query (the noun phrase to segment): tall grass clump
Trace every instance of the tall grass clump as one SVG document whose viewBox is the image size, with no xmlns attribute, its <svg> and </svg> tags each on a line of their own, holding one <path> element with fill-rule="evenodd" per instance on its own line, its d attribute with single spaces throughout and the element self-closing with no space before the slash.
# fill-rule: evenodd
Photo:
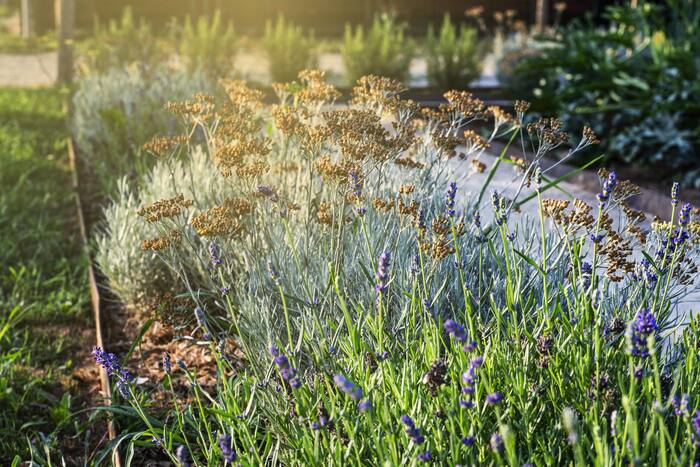
<svg viewBox="0 0 700 467">
<path fill-rule="evenodd" d="M 375 16 L 369 28 L 359 25 L 354 29 L 348 24 L 345 28 L 344 37 L 341 52 L 348 84 L 353 84 L 362 76 L 373 74 L 384 76 L 405 82 L 409 79 L 409 69 L 412 56 L 413 45 L 411 39 L 405 37 L 405 24 L 397 22 L 394 16 L 385 14 L 380 16 Z"/>
<path fill-rule="evenodd" d="M 225 102 L 204 96 L 168 106 L 188 124 L 181 137 L 201 132 L 205 135 L 202 151 L 225 182 L 218 197 L 194 187 L 175 170 L 189 165 L 187 151 L 163 151 L 159 157 L 174 168 L 169 183 L 176 194 L 130 209 L 132 217 L 157 233 L 140 241 L 143 254 L 156 256 L 175 276 L 171 286 L 191 303 L 176 310 L 187 323 L 176 328 L 177 337 L 207 351 L 207 360 L 199 363 L 191 354 L 163 355 L 162 372 L 149 389 L 135 384 L 127 363 L 97 347 L 93 355 L 113 376 L 117 390 L 113 407 L 125 443 L 157 453 L 175 464 L 392 465 L 422 463 L 484 465 L 691 464 L 698 456 L 700 405 L 692 393 L 700 379 L 694 357 L 700 344 L 699 322 L 678 312 L 677 303 L 696 281 L 700 226 L 674 186 L 669 220 L 646 223 L 628 201 L 640 191 L 611 172 L 601 171 L 601 188 L 595 202 L 550 197 L 555 184 L 539 164 L 544 156 L 569 140 L 557 119 L 539 119 L 525 124 L 527 103 L 517 101 L 515 116 L 484 104 L 467 92 L 449 91 L 441 109 L 425 110 L 398 95 L 405 89 L 399 82 L 370 75 L 358 81 L 349 107 L 331 107 L 338 94 L 317 72 L 303 72 L 298 83 L 277 87 L 278 104 L 264 106 L 261 94 L 238 82 L 227 82 Z M 497 138 L 506 144 L 478 192 L 467 196 L 451 159 L 459 154 L 475 159 Z M 512 143 L 527 133 L 534 148 L 512 193 L 488 192 L 489 183 Z M 570 155 L 598 142 L 588 128 Z M 530 219 L 517 214 L 525 203 L 533 203 L 538 214 Z M 216 368 L 215 382 L 199 376 L 212 361 Z"/>
<path fill-rule="evenodd" d="M 190 73 L 204 73 L 215 80 L 226 77 L 232 73 L 233 65 L 237 50 L 237 40 L 233 24 L 223 24 L 219 9 L 211 17 L 201 16 L 194 20 L 187 15 L 183 26 L 173 25 L 174 41 L 177 55 Z"/>
<path fill-rule="evenodd" d="M 96 20 L 92 36 L 77 45 L 79 56 L 76 62 L 78 70 L 84 75 L 104 73 L 112 68 L 121 68 L 136 63 L 147 68 L 151 68 L 166 61 L 168 52 L 166 48 L 153 31 L 150 24 L 143 19 L 136 20 L 130 7 L 126 7 L 123 11 L 121 18 L 117 20 L 112 20 L 104 27 Z"/>
<path fill-rule="evenodd" d="M 273 82 L 286 82 L 294 80 L 301 70 L 315 66 L 316 58 L 314 54 L 314 38 L 313 34 L 306 35 L 301 27 L 286 21 L 283 16 L 279 16 L 275 22 L 268 20 L 266 24 L 262 44 L 268 59 L 270 76 Z"/>
<path fill-rule="evenodd" d="M 428 69 L 428 80 L 431 86 L 441 89 L 465 89 L 469 83 L 480 76 L 483 68 L 483 60 L 488 50 L 487 42 L 479 37 L 477 29 L 461 25 L 457 28 L 451 21 L 450 16 L 446 13 L 438 33 L 436 34 L 432 25 L 429 25 L 426 41 L 426 58 Z"/>
</svg>

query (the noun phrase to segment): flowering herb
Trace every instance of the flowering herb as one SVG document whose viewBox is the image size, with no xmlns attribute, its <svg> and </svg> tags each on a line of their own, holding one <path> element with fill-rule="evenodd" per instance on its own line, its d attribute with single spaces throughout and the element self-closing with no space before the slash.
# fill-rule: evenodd
<svg viewBox="0 0 700 467">
<path fill-rule="evenodd" d="M 376 280 L 375 289 L 380 295 L 386 291 L 388 287 L 389 274 L 389 270 L 391 263 L 391 256 L 390 252 L 386 251 L 379 256 L 377 270 L 375 277 Z"/>
<path fill-rule="evenodd" d="M 611 195 L 617 184 L 617 177 L 615 172 L 611 171 L 608 175 L 607 179 L 603 183 L 602 191 L 596 196 L 601 205 L 605 205 L 609 200 Z"/>
<path fill-rule="evenodd" d="M 231 463 L 237 460 L 237 453 L 233 447 L 232 436 L 222 433 L 219 437 L 218 442 L 220 448 L 225 462 Z"/>
<path fill-rule="evenodd" d="M 296 369 L 292 367 L 287 356 L 281 353 L 277 347 L 273 345 L 269 349 L 270 354 L 273 356 L 273 360 L 278 369 L 283 380 L 287 382 L 292 389 L 297 389 L 302 385 Z"/>
<path fill-rule="evenodd" d="M 655 316 L 647 309 L 640 309 L 630 323 L 627 332 L 627 352 L 634 356 L 645 358 L 649 356 L 648 340 L 659 328 L 657 324 Z"/>
<path fill-rule="evenodd" d="M 405 431 L 411 439 L 412 443 L 419 445 L 424 443 L 425 439 L 422 433 L 422 430 L 416 427 L 414 422 L 412 418 L 407 415 L 401 415 L 401 421 L 405 427 Z"/>
<path fill-rule="evenodd" d="M 448 189 L 446 193 L 445 201 L 445 205 L 447 212 L 448 217 L 455 217 L 455 199 L 457 191 L 457 185 L 455 182 L 451 182 Z"/>
<path fill-rule="evenodd" d="M 131 374 L 121 366 L 116 355 L 105 351 L 100 347 L 94 346 L 92 352 L 93 357 L 98 365 L 102 366 L 108 375 L 117 377 L 117 387 L 121 395 L 125 398 L 129 397 L 128 387 L 131 383 L 133 379 Z"/>
<path fill-rule="evenodd" d="M 333 375 L 333 380 L 340 390 L 358 402 L 362 398 L 363 394 L 363 390 L 359 387 L 353 383 L 344 376 L 340 374 Z"/>
</svg>

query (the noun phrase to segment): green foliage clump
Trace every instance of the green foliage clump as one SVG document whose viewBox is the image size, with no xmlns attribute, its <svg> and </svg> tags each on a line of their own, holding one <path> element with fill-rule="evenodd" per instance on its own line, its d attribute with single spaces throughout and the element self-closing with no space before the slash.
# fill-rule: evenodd
<svg viewBox="0 0 700 467">
<path fill-rule="evenodd" d="M 685 183 L 700 187 L 700 134 L 697 130 L 697 121 L 700 114 L 700 88 L 697 77 L 700 72 L 700 8 L 696 3 L 668 1 L 659 5 L 643 2 L 636 8 L 621 6 L 607 8 L 605 16 L 610 25 L 602 29 L 587 21 L 578 21 L 552 35 L 539 38 L 537 51 L 513 63 L 513 79 L 509 81 L 512 94 L 532 100 L 534 110 L 548 115 L 558 114 L 569 130 L 577 130 L 587 123 L 600 135 L 604 150 L 609 160 L 644 168 L 655 175 L 663 173 L 670 177 L 682 177 Z"/>
<path fill-rule="evenodd" d="M 111 20 L 105 28 L 96 20 L 92 37 L 78 43 L 79 58 L 76 63 L 79 71 L 84 74 L 102 73 L 114 67 L 122 67 L 136 63 L 148 67 L 152 67 L 167 60 L 167 50 L 155 35 L 149 23 L 144 19 L 136 20 L 130 7 L 125 7 L 120 20 Z"/>
<path fill-rule="evenodd" d="M 210 20 L 203 16 L 194 21 L 188 16 L 181 30 L 176 27 L 176 45 L 179 58 L 183 61 L 190 73 L 202 72 L 215 79 L 224 78 L 232 72 L 233 64 L 237 49 L 236 35 L 232 24 L 224 24 L 221 19 L 221 12 L 217 10 Z"/>
<path fill-rule="evenodd" d="M 465 89 L 469 83 L 480 76 L 483 66 L 483 60 L 488 50 L 487 42 L 479 38 L 477 29 L 462 25 L 458 28 L 452 23 L 450 16 L 446 14 L 437 36 L 431 23 L 429 27 L 426 44 L 426 58 L 428 69 L 428 80 L 431 86 L 444 90 L 449 89 Z"/>
<path fill-rule="evenodd" d="M 360 24 L 354 29 L 348 24 L 345 28 L 343 43 L 341 52 L 348 84 L 353 84 L 362 76 L 373 74 L 387 77 L 404 82 L 408 81 L 410 63 L 413 56 L 413 43 L 410 39 L 405 37 L 406 24 L 398 23 L 394 15 L 375 16 L 370 27 L 366 29 Z"/>
<path fill-rule="evenodd" d="M 301 70 L 315 66 L 314 45 L 314 39 L 313 34 L 305 35 L 302 27 L 285 21 L 284 16 L 279 16 L 276 22 L 268 21 L 265 26 L 264 36 L 262 40 L 262 45 L 266 53 L 269 63 L 270 78 L 275 82 L 283 82 L 295 80 Z"/>
</svg>

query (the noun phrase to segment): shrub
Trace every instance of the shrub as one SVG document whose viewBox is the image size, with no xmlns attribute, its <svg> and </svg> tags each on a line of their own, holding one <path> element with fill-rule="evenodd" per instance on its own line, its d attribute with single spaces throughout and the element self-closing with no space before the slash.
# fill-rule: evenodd
<svg viewBox="0 0 700 467">
<path fill-rule="evenodd" d="M 533 109 L 544 114 L 559 114 L 571 131 L 587 122 L 601 135 L 607 157 L 611 160 L 646 168 L 655 180 L 659 173 L 682 176 L 685 183 L 700 186 L 700 168 L 697 163 L 700 146 L 700 137 L 696 131 L 698 89 L 696 77 L 700 70 L 697 58 L 700 48 L 700 40 L 696 32 L 700 24 L 697 6 L 686 2 L 669 2 L 663 5 L 645 4 L 636 9 L 625 6 L 607 8 L 605 14 L 611 25 L 602 30 L 589 23 L 578 21 L 551 37 L 541 38 L 540 52 L 516 65 L 512 91 L 514 95 L 530 95 L 533 100 Z"/>
<path fill-rule="evenodd" d="M 483 68 L 482 62 L 487 51 L 487 46 L 485 41 L 479 39 L 477 30 L 463 25 L 457 29 L 446 13 L 438 36 L 436 36 L 432 25 L 429 26 L 426 45 L 426 58 L 428 69 L 428 80 L 431 86 L 441 89 L 465 89 L 469 83 L 480 76 Z"/>
<path fill-rule="evenodd" d="M 223 25 L 218 9 L 210 19 L 201 15 L 194 23 L 188 15 L 180 31 L 175 24 L 175 41 L 177 45 L 177 53 L 186 66 L 189 73 L 204 73 L 215 79 L 226 77 L 231 73 L 236 52 L 236 38 L 234 29 L 231 24 Z"/>
<path fill-rule="evenodd" d="M 299 72 L 304 69 L 315 65 L 314 50 L 313 46 L 314 42 L 313 34 L 306 36 L 303 31 L 302 27 L 286 22 L 283 16 L 279 16 L 274 25 L 270 20 L 266 24 L 262 43 L 268 59 L 271 79 L 275 82 L 283 82 L 295 80 Z"/>
<path fill-rule="evenodd" d="M 176 118 L 161 111 L 169 100 L 185 98 L 198 90 L 210 88 L 207 79 L 200 74 L 191 75 L 183 71 L 175 71 L 164 67 L 148 72 L 140 68 L 112 69 L 103 74 L 84 76 L 80 80 L 73 98 L 73 119 L 71 123 L 72 132 L 82 157 L 87 163 L 88 168 L 98 189 L 109 191 L 115 188 L 118 180 L 124 175 L 134 176 L 144 172 L 152 165 L 153 157 L 144 154 L 142 148 L 155 134 L 171 134 L 178 126 Z"/>
<path fill-rule="evenodd" d="M 409 68 L 412 57 L 413 44 L 410 39 L 404 38 L 405 25 L 397 22 L 393 15 L 375 16 L 370 27 L 366 31 L 363 26 L 359 25 L 354 29 L 348 24 L 345 28 L 343 44 L 341 52 L 348 84 L 354 84 L 356 80 L 365 75 L 374 74 L 391 78 L 404 82 L 409 79 Z"/>
<path fill-rule="evenodd" d="M 150 68 L 164 62 L 167 57 L 167 50 L 154 34 L 149 24 L 143 19 L 136 21 L 130 7 L 126 7 L 119 21 L 111 20 L 105 29 L 96 20 L 92 37 L 78 44 L 79 58 L 76 65 L 83 75 L 103 73 L 112 68 L 121 68 L 136 63 Z"/>
<path fill-rule="evenodd" d="M 538 167 L 542 157 L 568 139 L 558 121 L 546 118 L 521 128 L 526 105 L 518 101 L 515 116 L 485 105 L 466 92 L 449 92 L 443 108 L 428 114 L 396 96 L 404 89 L 398 82 L 368 76 L 358 83 L 349 108 L 328 107 L 338 93 L 322 81 L 319 73 L 302 73 L 300 83 L 278 88 L 281 103 L 267 107 L 260 102 L 262 95 L 238 82 L 225 83 L 228 100 L 210 107 L 174 106 L 189 124 L 185 134 L 205 133 L 204 151 L 162 160 L 160 189 L 147 179 L 138 190 L 160 199 L 123 210 L 156 235 L 141 245 L 174 272 L 173 294 L 183 292 L 191 302 L 189 323 L 176 328 L 194 345 L 209 349 L 206 361 L 200 363 L 181 353 L 176 367 L 164 356 L 162 383 L 149 390 L 135 384 L 117 357 L 95 350 L 95 356 L 115 377 L 121 403 L 112 410 L 130 418 L 121 436 L 148 439 L 173 462 L 316 464 L 401 464 L 429 460 L 447 464 L 532 464 L 619 462 L 634 456 L 642 463 L 686 462 L 696 457 L 694 402 L 688 396 L 700 378 L 691 362 L 699 342 L 697 320 L 678 330 L 676 302 L 695 280 L 700 228 L 689 205 L 680 205 L 676 188 L 670 222 L 653 221 L 649 233 L 640 228 L 642 216 L 627 204 L 639 189 L 604 171 L 597 204 L 543 198 L 551 186 Z M 490 179 L 466 204 L 447 160 L 459 149 L 477 157 L 491 141 L 474 132 L 485 110 L 493 115 L 491 137 L 509 140 L 500 158 L 522 130 L 530 134 L 534 152 L 511 199 L 493 192 L 489 209 L 481 204 Z M 211 177 L 219 187 L 192 189 L 200 162 L 221 172 Z M 517 208 L 532 199 L 540 216 L 532 222 L 518 217 Z M 172 403 L 156 416 L 147 416 L 144 410 L 172 397 Z M 213 358 L 216 382 L 198 378 Z M 574 153 L 596 141 L 589 128 Z M 187 394 L 173 390 L 187 381 Z"/>
</svg>

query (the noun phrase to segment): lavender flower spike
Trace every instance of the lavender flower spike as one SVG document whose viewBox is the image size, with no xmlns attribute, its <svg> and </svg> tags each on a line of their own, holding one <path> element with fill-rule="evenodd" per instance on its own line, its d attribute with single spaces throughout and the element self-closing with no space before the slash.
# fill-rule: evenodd
<svg viewBox="0 0 700 467">
<path fill-rule="evenodd" d="M 345 377 L 345 376 L 338 374 L 333 376 L 334 383 L 339 387 L 341 391 L 348 395 L 354 400 L 358 401 L 362 398 L 363 394 L 363 390 Z"/>
<path fill-rule="evenodd" d="M 455 216 L 455 200 L 457 189 L 457 185 L 455 182 L 451 182 L 447 191 L 445 201 L 445 205 L 447 210 L 447 214 L 450 218 Z"/>
<path fill-rule="evenodd" d="M 385 292 L 388 286 L 389 275 L 389 271 L 391 260 L 391 254 L 389 251 L 385 251 L 379 256 L 377 271 L 375 276 L 376 280 L 375 290 L 381 295 Z"/>
</svg>

